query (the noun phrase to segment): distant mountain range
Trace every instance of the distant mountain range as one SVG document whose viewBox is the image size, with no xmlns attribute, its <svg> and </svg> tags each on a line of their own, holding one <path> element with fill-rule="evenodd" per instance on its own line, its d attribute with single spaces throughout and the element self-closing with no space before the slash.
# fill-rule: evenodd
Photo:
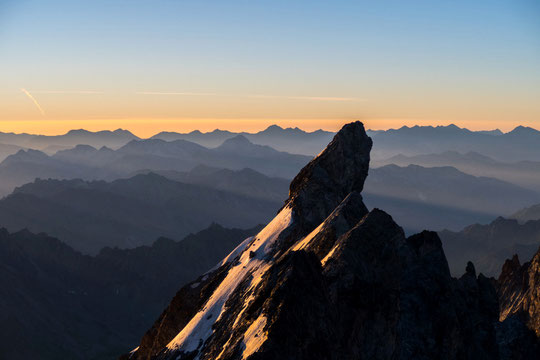
<svg viewBox="0 0 540 360">
<path fill-rule="evenodd" d="M 468 152 L 477 152 L 501 161 L 538 161 L 538 155 L 540 151 L 540 131 L 529 127 L 519 126 L 507 133 L 493 132 L 477 132 L 452 125 L 447 126 L 419 126 L 409 127 L 405 126 L 401 128 L 382 131 L 373 131 L 369 133 L 374 142 L 373 159 L 378 160 L 385 159 L 400 154 L 409 156 L 414 155 L 438 153 L 447 151 Z"/>
<path fill-rule="evenodd" d="M 380 160 L 399 154 L 412 155 L 438 153 L 446 151 L 454 151 L 465 152 L 474 151 L 502 161 L 538 161 L 537 155 L 539 148 L 540 131 L 527 127 L 519 126 L 506 134 L 499 130 L 473 131 L 453 125 L 448 126 L 417 126 L 386 130 L 372 130 L 367 133 L 374 141 L 373 159 Z M 240 135 L 244 136 L 254 144 L 270 146 L 280 151 L 311 156 L 318 154 L 336 133 L 322 130 L 307 132 L 298 128 L 284 128 L 273 125 L 257 133 L 237 132 L 217 129 L 211 132 L 204 133 L 197 130 L 187 133 L 161 132 L 149 138 L 168 141 L 185 140 L 210 148 L 218 147 L 227 140 Z M 15 146 L 18 148 L 0 149 L 0 160 L 21 148 L 40 150 L 50 154 L 79 145 L 89 145 L 96 148 L 106 147 L 117 149 L 138 137 L 126 130 L 119 129 L 114 131 L 106 131 L 92 132 L 84 130 L 72 130 L 63 135 L 50 136 L 25 134 L 0 133 L 0 144 Z"/>
<path fill-rule="evenodd" d="M 271 218 L 281 206 L 283 202 L 216 189 L 209 186 L 180 183 L 155 174 L 149 173 L 111 182 L 74 180 L 38 180 L 16 189 L 14 193 L 0 200 L 0 217 L 1 225 L 11 231 L 18 231 L 26 228 L 33 232 L 44 232 L 60 239 L 73 248 L 84 253 L 95 254 L 105 246 L 128 248 L 149 244 L 160 236 L 176 239 L 180 239 L 190 233 L 204 229 L 214 221 L 229 227 L 248 228 L 264 222 Z"/>
<path fill-rule="evenodd" d="M 28 228 L 35 232 L 45 232 L 61 239 L 79 251 L 95 253 L 105 246 L 118 246 L 126 248 L 147 244 L 158 236 L 180 238 L 191 232 L 200 230 L 214 221 L 229 227 L 248 227 L 268 220 L 282 205 L 289 192 L 289 183 L 286 179 L 269 177 L 250 169 L 234 170 L 214 168 L 200 165 L 188 172 L 169 170 L 141 170 L 131 177 L 110 182 L 75 180 L 38 180 L 19 187 L 13 193 L 0 201 L 0 218 L 3 226 L 12 231 Z M 433 230 L 460 230 L 472 223 L 488 223 L 500 215 L 509 216 L 517 210 L 540 202 L 540 194 L 496 179 L 468 175 L 450 167 L 425 168 L 414 165 L 403 167 L 390 165 L 370 170 L 363 195 L 368 208 L 387 208 L 410 235 L 426 227 Z"/>
<path fill-rule="evenodd" d="M 368 207 L 376 207 L 386 209 L 410 234 L 419 231 L 424 227 L 433 230 L 441 230 L 445 229 L 458 230 L 474 222 L 486 223 L 500 216 L 508 216 L 517 210 L 540 202 L 540 194 L 503 181 L 485 177 L 477 177 L 463 173 L 453 167 L 438 167 L 426 168 L 415 165 L 400 167 L 396 165 L 388 165 L 378 168 L 370 169 L 370 175 L 367 179 L 363 196 Z"/>
<path fill-rule="evenodd" d="M 281 151 L 312 156 L 320 152 L 335 133 L 321 130 L 306 132 L 298 128 L 282 128 L 276 125 L 272 125 L 266 129 L 257 133 L 239 132 L 233 132 L 217 129 L 211 132 L 203 133 L 197 130 L 187 133 L 161 132 L 149 138 L 168 141 L 185 140 L 210 148 L 221 146 L 226 140 L 242 135 L 255 144 L 270 146 Z M 113 131 L 103 131 L 93 132 L 81 129 L 69 131 L 65 134 L 51 136 L 26 134 L 0 133 L 0 144 L 5 146 L 0 149 L 0 160 L 20 149 L 30 149 L 39 150 L 51 155 L 58 151 L 68 149 L 78 145 L 87 145 L 97 148 L 106 147 L 114 149 L 120 148 L 132 140 L 138 140 L 142 139 L 126 130 L 120 129 Z"/>
<path fill-rule="evenodd" d="M 154 171 L 188 171 L 200 165 L 238 170 L 245 168 L 250 168 L 272 177 L 290 178 L 312 158 L 308 156 L 291 154 L 275 150 L 267 146 L 253 144 L 243 136 L 239 135 L 226 141 L 217 148 L 209 149 L 194 143 L 184 140 L 167 141 L 155 139 L 147 140 L 133 140 L 116 150 L 105 147 L 97 149 L 87 145 L 79 145 L 71 149 L 59 151 L 51 156 L 36 150 L 21 150 L 15 154 L 7 157 L 0 165 L 0 194 L 8 194 L 17 186 L 33 181 L 37 178 L 71 179 L 80 178 L 87 180 L 105 179 L 110 180 L 128 176 L 138 171 L 146 169 Z"/>
<path fill-rule="evenodd" d="M 499 217 L 489 224 L 483 225 L 477 224 L 471 225 L 458 232 L 454 232 L 446 230 L 439 232 L 451 271 L 455 274 L 459 274 L 468 261 L 474 262 L 476 269 L 488 276 L 498 276 L 506 259 L 516 254 L 522 259 L 531 259 L 540 246 L 540 220 L 530 221 L 524 224 L 519 224 L 517 220 Z"/>
<path fill-rule="evenodd" d="M 242 132 L 238 133 L 220 130 L 215 130 L 211 132 L 203 133 L 199 131 L 195 131 L 188 133 L 162 132 L 153 136 L 152 138 L 170 141 L 181 139 L 191 141 L 210 148 L 216 147 L 222 144 L 226 140 L 241 135 L 245 137 L 255 144 L 270 146 L 281 151 L 285 151 L 290 153 L 307 155 L 312 156 L 322 151 L 327 143 L 331 140 L 335 133 L 321 130 L 310 132 L 306 132 L 298 128 L 283 128 L 276 125 L 273 125 L 264 130 L 256 133 Z"/>
<path fill-rule="evenodd" d="M 58 240 L 43 234 L 36 235 L 26 231 L 10 233 L 0 228 L 0 347 L 0 358 L 14 360 L 38 359 L 47 360 L 65 359 L 82 360 L 98 359 L 103 360 L 117 359 L 118 355 L 134 347 L 144 330 L 149 327 L 179 287 L 191 279 L 213 267 L 241 241 L 257 232 L 259 228 L 247 230 L 227 229 L 215 224 L 207 229 L 178 242 L 164 238 L 157 239 L 152 245 L 126 250 L 106 248 L 94 257 L 82 255 Z"/>
<path fill-rule="evenodd" d="M 251 198 L 258 198 L 279 203 L 282 203 L 287 197 L 289 185 L 289 181 L 285 179 L 274 177 L 269 177 L 251 169 L 247 168 L 239 170 L 222 169 L 200 165 L 187 172 L 182 172 L 171 170 L 158 171 L 144 170 L 139 171 L 138 173 L 154 173 L 172 180 L 178 181 L 183 183 L 199 185 L 250 197 Z"/>
<path fill-rule="evenodd" d="M 73 147 L 80 144 L 88 145 L 99 148 L 104 146 L 113 148 L 117 148 L 124 145 L 130 141 L 139 138 L 127 130 L 119 129 L 112 131 L 107 130 L 95 132 L 80 129 L 78 130 L 71 130 L 65 134 L 49 136 L 45 135 L 20 134 L 8 133 L 0 133 L 0 144 L 6 144 L 15 145 L 21 148 L 42 150 L 48 153 L 53 153 L 59 150 Z"/>
<path fill-rule="evenodd" d="M 393 164 L 401 166 L 407 166 L 413 164 L 425 167 L 432 167 L 451 166 L 456 168 L 463 172 L 477 176 L 482 176 L 495 178 L 537 191 L 540 191 L 540 157 L 535 161 L 501 162 L 476 152 L 461 153 L 454 151 L 447 151 L 439 154 L 429 154 L 412 156 L 398 155 L 383 160 L 375 161 L 373 166 L 380 166 L 389 164 Z"/>
</svg>

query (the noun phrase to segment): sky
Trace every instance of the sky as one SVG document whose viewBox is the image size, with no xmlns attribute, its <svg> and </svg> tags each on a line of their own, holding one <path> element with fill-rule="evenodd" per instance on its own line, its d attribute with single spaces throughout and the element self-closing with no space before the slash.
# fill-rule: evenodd
<svg viewBox="0 0 540 360">
<path fill-rule="evenodd" d="M 346 122 L 359 119 L 372 129 L 396 128 L 405 125 L 444 125 L 452 123 L 475 130 L 499 128 L 506 131 L 518 125 L 540 128 L 540 2 L 533 0 L 377 1 L 231 0 L 223 1 L 201 0 L 0 0 L 0 131 L 58 134 L 77 128 L 92 130 L 126 128 L 141 136 L 151 135 L 160 131 L 180 131 L 220 129 L 258 131 L 272 124 L 312 129 L 336 130 Z"/>
</svg>

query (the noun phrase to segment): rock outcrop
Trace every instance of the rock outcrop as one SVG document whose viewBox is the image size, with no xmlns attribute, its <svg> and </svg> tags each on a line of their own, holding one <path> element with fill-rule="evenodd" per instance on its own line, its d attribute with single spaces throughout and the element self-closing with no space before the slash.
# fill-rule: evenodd
<svg viewBox="0 0 540 360">
<path fill-rule="evenodd" d="M 371 142 L 360 121 L 344 126 L 324 151 L 305 167 L 291 183 L 289 199 L 274 219 L 258 235 L 247 239 L 215 268 L 179 291 L 169 306 L 143 338 L 141 345 L 123 358 L 129 359 L 224 359 L 229 360 L 314 359 L 500 359 L 506 347 L 499 348 L 497 340 L 498 302 L 493 281 L 475 273 L 473 264 L 467 264 L 466 274 L 459 279 L 452 277 L 437 233 L 425 231 L 407 238 L 391 216 L 378 209 L 368 212 L 360 195 L 368 171 Z"/>
<path fill-rule="evenodd" d="M 500 320 L 503 321 L 511 317 L 515 316 L 519 318 L 538 336 L 540 336 L 540 249 L 530 262 L 525 262 L 522 266 L 517 255 L 510 260 L 506 261 L 503 267 L 502 272 L 498 280 L 499 286 L 498 290 L 500 302 Z"/>
</svg>

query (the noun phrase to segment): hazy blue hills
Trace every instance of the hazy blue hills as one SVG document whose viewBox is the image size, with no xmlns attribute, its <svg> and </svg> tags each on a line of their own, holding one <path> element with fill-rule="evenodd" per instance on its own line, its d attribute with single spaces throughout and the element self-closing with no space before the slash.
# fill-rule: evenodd
<svg viewBox="0 0 540 360">
<path fill-rule="evenodd" d="M 269 220 L 281 206 L 288 193 L 288 180 L 269 177 L 250 169 L 233 170 L 198 166 L 188 172 L 170 170 L 154 173 L 150 170 L 140 170 L 138 175 L 112 181 L 56 180 L 38 180 L 17 188 L 13 193 L 0 201 L 0 216 L 5 227 L 12 231 L 28 228 L 36 232 L 43 231 L 60 238 L 78 250 L 94 253 L 104 246 L 114 245 L 126 248 L 148 243 L 159 236 L 178 238 L 217 222 L 229 227 L 248 227 Z M 472 223 L 487 223 L 499 216 L 508 216 L 517 210 L 540 202 L 540 194 L 496 179 L 468 175 L 450 167 L 428 168 L 413 165 L 407 167 L 389 166 L 372 169 L 365 185 L 364 198 L 368 207 L 386 209 L 410 234 L 426 227 L 432 230 L 459 230 Z"/>
<path fill-rule="evenodd" d="M 281 206 L 282 202 L 239 194 L 206 186 L 182 183 L 152 173 L 137 175 L 127 179 L 119 179 L 112 182 L 73 180 L 38 180 L 15 189 L 14 193 L 0 200 L 0 213 L 1 225 L 11 231 L 16 231 L 26 228 L 34 232 L 45 232 L 60 239 L 75 249 L 87 253 L 94 254 L 106 246 L 117 246 L 123 248 L 130 248 L 150 243 L 160 236 L 179 239 L 192 232 L 198 231 L 216 222 L 228 227 L 246 228 L 268 221 Z"/>
<path fill-rule="evenodd" d="M 451 271 L 455 274 L 459 274 L 468 261 L 473 261 L 477 271 L 489 276 L 498 276 L 506 259 L 517 253 L 520 259 L 531 259 L 540 246 L 540 220 L 530 221 L 522 225 L 516 220 L 499 217 L 487 225 L 476 224 L 465 227 L 462 231 L 454 232 L 446 230 L 439 232 Z"/>
<path fill-rule="evenodd" d="M 133 140 L 115 151 L 105 146 L 97 149 L 88 145 L 79 145 L 71 149 L 59 151 L 51 156 L 36 150 L 22 150 L 8 157 L 0 163 L 0 194 L 6 195 L 16 187 L 32 181 L 37 178 L 73 179 L 80 178 L 87 180 L 105 179 L 110 180 L 128 176 L 140 170 L 167 171 L 188 171 L 199 165 L 237 170 L 250 168 L 269 176 L 275 177 L 290 178 L 312 158 L 308 156 L 291 154 L 275 150 L 270 147 L 251 143 L 242 135 L 227 140 L 219 147 L 210 149 L 185 140 L 166 141 L 157 139 L 143 140 Z"/>
<path fill-rule="evenodd" d="M 487 133 L 482 131 L 478 132 L 473 131 L 453 125 L 447 126 L 424 126 L 404 127 L 397 129 L 392 129 L 384 131 L 374 131 L 369 133 L 374 142 L 374 148 L 372 156 L 375 159 L 384 159 L 398 154 L 411 155 L 438 153 L 448 151 L 468 152 L 473 151 L 503 161 L 521 161 L 525 160 L 538 161 L 538 155 L 540 151 L 540 131 L 529 127 L 519 126 L 507 133 L 491 132 Z"/>
<path fill-rule="evenodd" d="M 385 130 L 371 130 L 367 133 L 373 138 L 375 146 L 372 155 L 373 159 L 384 159 L 399 154 L 412 155 L 436 153 L 447 151 L 455 151 L 464 152 L 475 151 L 500 160 L 507 161 L 538 160 L 540 132 L 530 127 L 519 126 L 510 132 L 504 133 L 499 130 L 473 131 L 453 125 L 447 126 L 416 126 Z M 225 141 L 241 134 L 254 144 L 270 146 L 280 151 L 311 156 L 318 154 L 332 138 L 335 133 L 322 130 L 309 132 L 296 128 L 283 128 L 273 124 L 265 130 L 253 133 L 222 130 L 217 129 L 207 133 L 196 130 L 188 133 L 168 132 L 161 132 L 149 138 L 168 141 L 185 140 L 210 148 L 218 147 Z M 17 146 L 17 148 L 0 149 L 0 159 L 15 152 L 20 148 L 30 148 L 40 150 L 50 154 L 79 145 L 89 145 L 96 148 L 106 147 L 117 149 L 138 137 L 126 130 L 104 131 L 93 132 L 81 129 L 72 130 L 65 134 L 52 136 L 25 134 L 0 133 L 0 144 Z"/>
<path fill-rule="evenodd" d="M 282 202 L 286 199 L 289 187 L 289 181 L 285 179 L 266 176 L 252 169 L 248 168 L 238 170 L 222 169 L 200 165 L 187 172 L 182 172 L 170 170 L 158 171 L 142 170 L 138 173 L 146 173 L 153 172 L 167 178 L 185 183 L 199 185 L 255 198 L 259 198 L 271 201 Z"/>
<path fill-rule="evenodd" d="M 191 141 L 210 148 L 216 147 L 220 145 L 225 141 L 236 136 L 241 135 L 248 139 L 255 144 L 270 146 L 281 151 L 312 156 L 318 154 L 323 149 L 336 133 L 320 130 L 312 132 L 307 132 L 298 128 L 285 128 L 275 125 L 271 125 L 265 130 L 255 133 L 240 132 L 238 133 L 227 131 L 217 129 L 211 132 L 203 133 L 197 130 L 189 133 L 162 132 L 153 136 L 152 138 L 165 140 L 169 141 L 181 139 Z"/>
<path fill-rule="evenodd" d="M 378 207 L 386 210 L 409 232 L 415 232 L 427 228 L 433 230 L 439 230 L 446 229 L 459 230 L 474 222 L 485 223 L 501 215 L 507 216 L 513 213 L 518 209 L 540 202 L 540 194 L 536 192 L 496 179 L 469 175 L 451 167 L 440 167 L 426 168 L 415 165 L 400 167 L 396 165 L 388 165 L 383 167 L 371 169 L 365 184 L 363 195 L 368 207 Z"/>
<path fill-rule="evenodd" d="M 0 358 L 13 360 L 32 359 L 116 359 L 118 355 L 134 348 L 139 341 L 141 335 L 152 323 L 178 289 L 190 280 L 213 267 L 245 238 L 257 232 L 259 228 L 249 230 L 227 229 L 215 224 L 206 229 L 179 242 L 161 237 L 151 245 L 125 250 L 106 248 L 94 257 L 83 255 L 55 238 L 26 231 L 10 233 L 0 228 L 0 330 L 2 337 L 0 344 Z"/>
<path fill-rule="evenodd" d="M 436 153 L 447 151 L 467 152 L 472 151 L 478 152 L 502 161 L 538 161 L 540 132 L 530 127 L 519 126 L 506 134 L 499 130 L 473 131 L 453 125 L 448 126 L 416 126 L 385 130 L 371 130 L 367 132 L 374 139 L 373 159 L 384 159 L 399 154 L 412 155 Z M 209 148 L 216 148 L 227 140 L 240 135 L 255 144 L 269 146 L 280 151 L 311 156 L 318 154 L 332 138 L 335 133 L 322 130 L 309 132 L 296 128 L 283 128 L 273 124 L 265 130 L 253 133 L 222 130 L 217 129 L 207 133 L 197 130 L 187 133 L 170 132 L 164 131 L 149 138 L 168 141 L 185 140 Z M 96 148 L 106 147 L 117 149 L 138 137 L 126 130 L 104 131 L 93 132 L 82 130 L 72 130 L 65 134 L 53 136 L 5 133 L 0 133 L 0 144 L 18 147 L 0 149 L 0 159 L 16 152 L 19 148 L 40 150 L 50 154 L 79 145 L 89 145 Z"/>
<path fill-rule="evenodd" d="M 76 130 L 71 130 L 65 134 L 61 135 L 54 135 L 50 136 L 46 135 L 19 134 L 9 133 L 0 133 L 0 143 L 5 144 L 9 144 L 24 148 L 29 148 L 46 151 L 52 153 L 61 149 L 70 148 L 80 144 L 89 145 L 95 147 L 100 147 L 105 146 L 113 148 L 117 148 L 124 145 L 134 139 L 139 138 L 127 130 L 119 129 L 112 131 L 107 130 L 94 132 L 81 129 Z"/>
<path fill-rule="evenodd" d="M 476 152 L 472 152 L 462 153 L 454 151 L 448 151 L 436 154 L 429 154 L 410 156 L 400 154 L 384 160 L 374 161 L 375 166 L 394 164 L 401 166 L 407 166 L 411 164 L 419 165 L 425 167 L 453 166 L 463 172 L 473 175 L 478 176 L 492 177 L 509 182 L 538 191 L 540 191 L 540 161 L 530 161 L 502 162 Z"/>
</svg>

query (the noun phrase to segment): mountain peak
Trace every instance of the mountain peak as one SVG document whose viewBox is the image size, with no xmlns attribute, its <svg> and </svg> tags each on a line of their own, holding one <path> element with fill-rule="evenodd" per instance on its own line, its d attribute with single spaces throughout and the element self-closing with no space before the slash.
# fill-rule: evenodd
<svg viewBox="0 0 540 360">
<path fill-rule="evenodd" d="M 520 125 L 516 127 L 511 131 L 507 134 L 539 134 L 540 132 L 540 131 L 537 130 L 531 127 L 528 127 Z"/>
<path fill-rule="evenodd" d="M 238 135 L 224 141 L 222 145 L 219 147 L 230 148 L 235 148 L 241 146 L 247 146 L 252 145 L 254 144 L 250 142 L 248 138 L 243 135 Z"/>
<path fill-rule="evenodd" d="M 91 133 L 90 131 L 83 129 L 71 129 L 73 130 L 69 130 L 66 135 L 85 135 Z"/>
<path fill-rule="evenodd" d="M 111 132 L 117 135 L 132 138 L 138 138 L 133 133 L 128 130 L 120 128 L 117 129 Z"/>
<path fill-rule="evenodd" d="M 300 171 L 291 183 L 289 201 L 296 211 L 297 215 L 305 217 L 315 223 L 323 221 L 334 208 L 350 193 L 354 191 L 361 192 L 368 173 L 372 140 L 367 136 L 363 124 L 359 121 L 345 125 L 336 135 L 328 146 L 322 152 Z"/>
</svg>

